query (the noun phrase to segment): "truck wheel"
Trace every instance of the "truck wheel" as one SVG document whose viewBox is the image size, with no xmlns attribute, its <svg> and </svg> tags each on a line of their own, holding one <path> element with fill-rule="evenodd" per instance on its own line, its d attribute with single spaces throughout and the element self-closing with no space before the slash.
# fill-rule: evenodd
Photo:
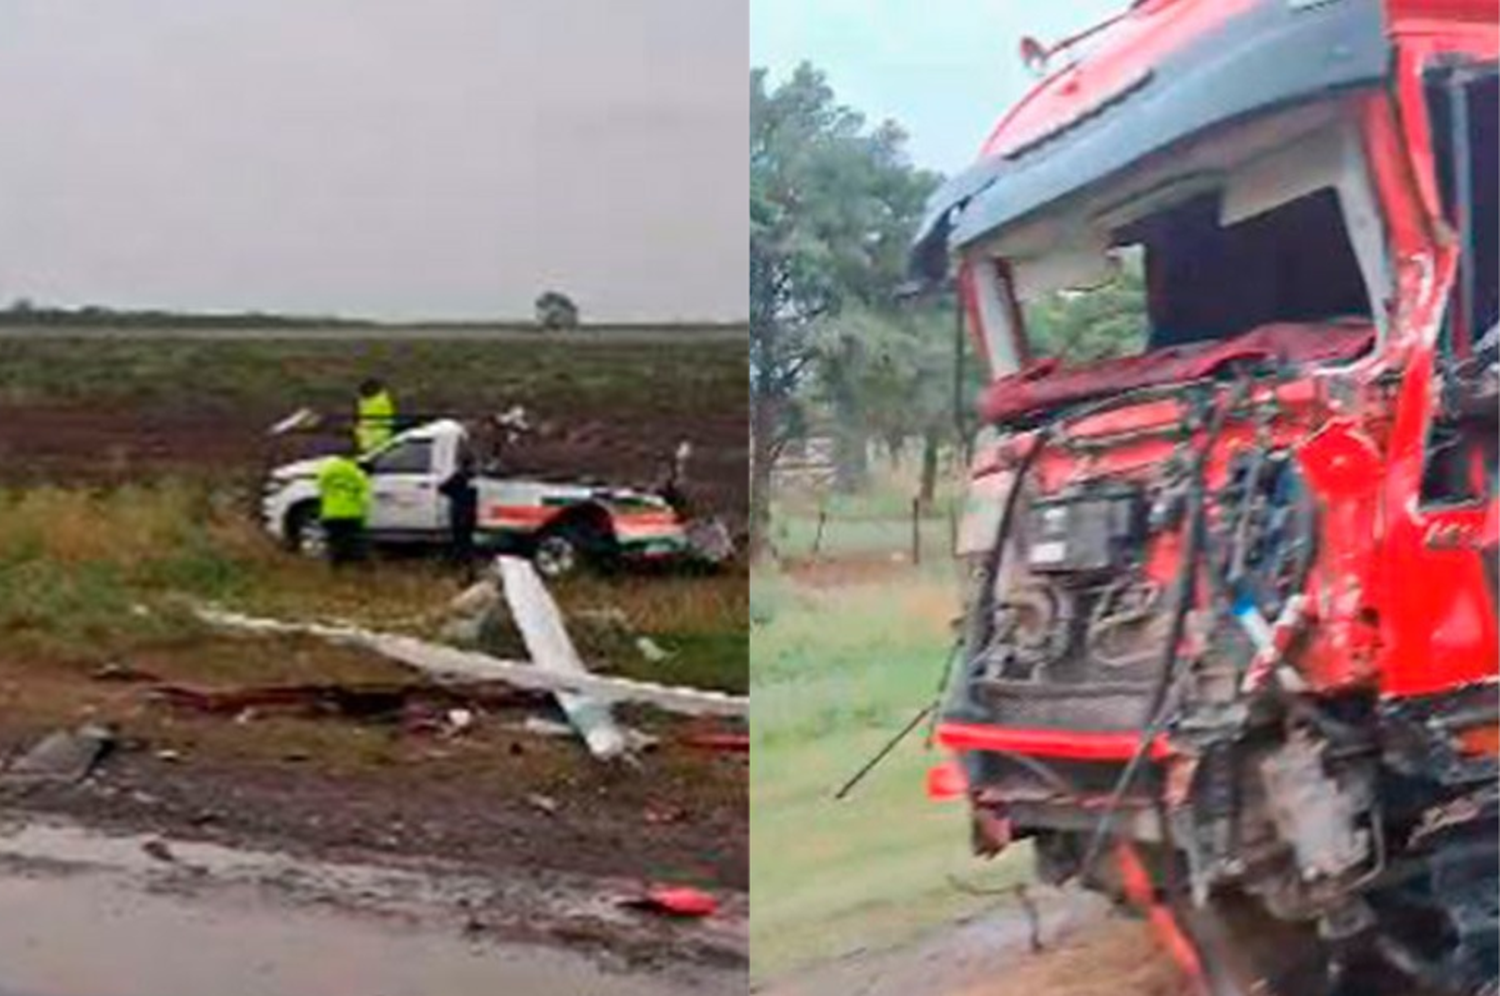
<svg viewBox="0 0 1500 996">
<path fill-rule="evenodd" d="M 310 559 L 325 559 L 327 555 L 327 536 L 318 515 L 315 503 L 305 502 L 293 507 L 288 514 L 284 536 L 284 542 L 287 549 Z"/>
<path fill-rule="evenodd" d="M 613 538 L 588 521 L 573 520 L 550 527 L 538 536 L 531 550 L 532 561 L 538 573 L 549 580 L 571 576 L 586 568 L 598 570 L 607 568 L 615 558 Z"/>
<path fill-rule="evenodd" d="M 549 581 L 575 574 L 581 566 L 584 558 L 582 550 L 574 530 L 564 528 L 549 530 L 538 538 L 532 550 L 532 562 L 538 573 Z"/>
</svg>

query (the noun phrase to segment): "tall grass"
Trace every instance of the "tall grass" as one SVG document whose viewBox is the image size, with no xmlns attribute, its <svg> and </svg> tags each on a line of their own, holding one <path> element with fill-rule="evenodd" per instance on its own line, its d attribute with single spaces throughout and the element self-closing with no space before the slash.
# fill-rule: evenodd
<svg viewBox="0 0 1500 996">
<path fill-rule="evenodd" d="M 254 571 L 269 554 L 202 489 L 173 482 L 151 487 L 129 487 L 106 493 L 55 488 L 0 492 L 0 627 L 8 652 L 67 656 L 104 656 L 144 640 L 170 639 L 192 627 L 184 612 L 161 601 L 164 594 L 181 593 L 215 600 L 244 592 Z"/>
<path fill-rule="evenodd" d="M 191 603 L 209 601 L 279 618 L 344 620 L 375 628 L 435 635 L 446 617 L 448 603 L 465 582 L 443 563 L 407 558 L 342 573 L 280 551 L 232 494 L 204 483 L 170 480 L 115 489 L 46 488 L 0 491 L 0 652 L 52 661 L 92 663 L 142 649 L 210 637 L 191 615 Z M 566 612 L 607 608 L 624 616 L 625 626 L 610 640 L 589 640 L 587 628 L 574 624 L 585 650 L 608 653 L 596 663 L 649 679 L 745 690 L 746 638 L 743 574 L 729 574 L 711 579 L 623 577 L 607 581 L 587 577 L 560 587 L 557 594 Z M 647 662 L 634 644 L 635 634 L 649 634 L 672 655 L 666 662 Z"/>
<path fill-rule="evenodd" d="M 752 974 L 762 981 L 809 962 L 829 960 L 856 948 L 881 946 L 975 910 L 986 903 L 951 889 L 947 875 L 971 876 L 980 870 L 968 855 L 966 815 L 961 806 L 932 804 L 923 796 L 924 772 L 938 758 L 924 750 L 920 735 L 907 740 L 848 800 L 834 801 L 834 790 L 933 697 L 952 635 L 949 622 L 958 602 L 954 582 L 935 573 L 915 572 L 904 583 L 815 589 L 799 586 L 793 578 L 758 574 L 753 583 L 752 610 L 757 626 L 751 654 L 752 734 Z M 1008 859 L 985 874 L 1005 880 L 1024 874 L 1023 866 Z"/>
</svg>

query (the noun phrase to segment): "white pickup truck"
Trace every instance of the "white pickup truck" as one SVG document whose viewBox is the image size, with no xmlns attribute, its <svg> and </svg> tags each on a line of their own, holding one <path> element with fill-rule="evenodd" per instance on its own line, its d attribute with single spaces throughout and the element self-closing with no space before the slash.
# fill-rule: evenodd
<svg viewBox="0 0 1500 996">
<path fill-rule="evenodd" d="M 562 576 L 588 564 L 700 559 L 699 549 L 689 538 L 687 525 L 666 498 L 637 489 L 477 474 L 474 481 L 478 494 L 478 530 L 474 545 L 483 550 L 518 552 L 531 556 L 539 572 L 550 577 Z M 470 441 L 465 427 L 455 420 L 441 419 L 401 433 L 361 461 L 371 479 L 372 501 L 367 533 L 376 545 L 438 545 L 448 542 L 448 501 L 439 492 L 440 485 L 451 476 Z M 266 482 L 261 504 L 264 527 L 290 549 L 320 556 L 325 542 L 319 518 L 316 477 L 326 457 L 298 461 L 273 469 Z"/>
</svg>

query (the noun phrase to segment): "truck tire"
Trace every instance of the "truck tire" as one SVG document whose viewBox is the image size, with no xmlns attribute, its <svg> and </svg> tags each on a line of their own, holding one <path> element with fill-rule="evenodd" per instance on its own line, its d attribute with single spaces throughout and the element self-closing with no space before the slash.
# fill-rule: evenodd
<svg viewBox="0 0 1500 996">
<path fill-rule="evenodd" d="M 289 551 L 311 559 L 325 559 L 327 555 L 327 544 L 326 535 L 318 515 L 317 504 L 311 501 L 303 501 L 293 506 L 287 514 L 283 538 L 284 547 Z"/>
<path fill-rule="evenodd" d="M 607 531 L 585 518 L 573 518 L 548 527 L 539 534 L 532 545 L 531 556 L 534 567 L 541 576 L 550 581 L 576 575 L 584 570 L 607 570 L 616 560 L 614 539 Z"/>
</svg>

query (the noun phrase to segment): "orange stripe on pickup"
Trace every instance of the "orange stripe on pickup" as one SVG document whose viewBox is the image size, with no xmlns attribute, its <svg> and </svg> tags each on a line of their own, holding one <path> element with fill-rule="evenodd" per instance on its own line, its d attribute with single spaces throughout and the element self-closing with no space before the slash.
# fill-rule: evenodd
<svg viewBox="0 0 1500 996">
<path fill-rule="evenodd" d="M 622 512 L 615 514 L 614 519 L 620 525 L 633 528 L 660 528 L 669 527 L 674 528 L 680 525 L 676 512 L 668 511 L 651 511 L 649 512 Z"/>
<path fill-rule="evenodd" d="M 544 524 L 558 515 L 563 509 L 559 507 L 515 506 L 491 505 L 486 508 L 482 520 L 484 525 L 504 525 L 520 527 L 536 527 Z"/>
</svg>

